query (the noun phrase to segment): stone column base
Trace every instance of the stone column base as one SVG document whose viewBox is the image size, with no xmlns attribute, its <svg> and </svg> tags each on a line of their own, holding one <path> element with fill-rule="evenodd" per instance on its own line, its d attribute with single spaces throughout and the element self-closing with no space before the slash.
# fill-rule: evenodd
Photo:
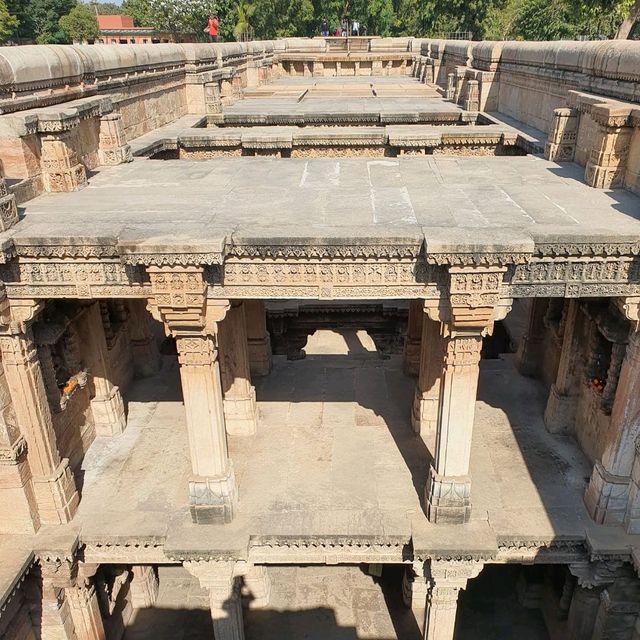
<svg viewBox="0 0 640 640">
<path fill-rule="evenodd" d="M 134 161 L 133 158 L 131 148 L 129 144 L 124 145 L 116 148 L 108 149 L 99 149 L 99 161 L 101 166 L 113 166 Z"/>
<path fill-rule="evenodd" d="M 265 376 L 270 373 L 272 366 L 272 354 L 270 336 L 267 334 L 263 339 L 248 339 L 248 346 L 250 369 L 251 376 Z"/>
<path fill-rule="evenodd" d="M 126 421 L 125 410 L 123 400 L 118 386 L 113 386 L 109 396 L 105 398 L 97 397 L 91 400 L 91 407 L 95 424 L 96 435 L 101 436 L 113 436 L 122 433 L 126 427 Z"/>
<path fill-rule="evenodd" d="M 589 484 L 586 490 L 584 500 L 588 511 L 594 521 L 599 524 L 615 526 L 624 524 L 628 503 L 630 478 L 617 476 L 607 472 L 599 461 L 595 463 Z"/>
<path fill-rule="evenodd" d="M 561 394 L 558 390 L 555 384 L 553 384 L 550 391 L 544 415 L 544 421 L 547 431 L 554 434 L 564 434 L 572 432 L 574 428 L 575 415 L 577 400 L 575 396 L 569 396 Z"/>
<path fill-rule="evenodd" d="M 33 484 L 34 493 L 38 508 L 38 512 L 41 524 L 63 524 L 68 522 L 73 518 L 79 503 L 79 496 L 77 492 L 73 475 L 68 465 L 68 459 L 63 459 L 53 475 L 49 477 L 33 477 Z"/>
<path fill-rule="evenodd" d="M 235 475 L 230 461 L 227 474 L 219 477 L 192 477 L 189 483 L 190 509 L 193 522 L 200 524 L 224 524 L 232 521 L 237 507 L 237 493 Z"/>
<path fill-rule="evenodd" d="M 255 393 L 255 389 L 251 387 L 249 396 L 242 398 L 235 397 L 224 399 L 224 406 L 225 424 L 227 433 L 231 435 L 244 436 L 249 436 L 255 434 L 257 427 L 257 413 Z"/>
<path fill-rule="evenodd" d="M 84 188 L 87 184 L 87 179 L 85 167 L 79 163 L 71 167 L 57 171 L 45 171 L 43 174 L 45 190 L 49 192 L 72 192 Z"/>
<path fill-rule="evenodd" d="M 471 482 L 469 476 L 460 476 L 452 477 L 439 475 L 431 468 L 426 488 L 425 501 L 427 517 L 431 523 L 462 524 L 469 521 L 471 512 L 471 502 L 470 498 Z"/>
</svg>

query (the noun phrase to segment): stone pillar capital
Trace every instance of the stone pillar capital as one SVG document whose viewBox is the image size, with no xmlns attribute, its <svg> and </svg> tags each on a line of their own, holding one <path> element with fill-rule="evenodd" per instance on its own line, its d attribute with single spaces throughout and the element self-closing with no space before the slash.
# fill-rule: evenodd
<svg viewBox="0 0 640 640">
<path fill-rule="evenodd" d="M 594 589 L 604 587 L 613 583 L 624 564 L 622 560 L 607 560 L 594 562 L 586 561 L 572 563 L 568 565 L 569 571 L 577 580 L 579 586 L 586 589 Z"/>
<path fill-rule="evenodd" d="M 640 296 L 636 297 L 627 297 L 617 298 L 616 301 L 617 306 L 627 319 L 631 321 L 633 326 L 637 333 L 640 326 Z"/>
<path fill-rule="evenodd" d="M 43 582 L 49 586 L 56 588 L 69 588 L 76 585 L 78 578 L 78 564 L 73 555 L 63 554 L 59 554 L 52 552 L 41 552 L 38 554 Z"/>
<path fill-rule="evenodd" d="M 46 301 L 29 299 L 19 300 L 10 300 L 4 296 L 0 302 L 0 323 L 2 326 L 2 333 L 10 335 L 23 334 L 27 332 L 37 317 L 44 309 Z"/>
<path fill-rule="evenodd" d="M 201 587 L 208 589 L 212 602 L 219 601 L 220 604 L 229 598 L 233 591 L 237 577 L 247 571 L 249 567 L 244 565 L 244 563 L 240 564 L 233 560 L 227 561 L 187 561 L 183 563 L 186 570 L 199 580 Z"/>
</svg>

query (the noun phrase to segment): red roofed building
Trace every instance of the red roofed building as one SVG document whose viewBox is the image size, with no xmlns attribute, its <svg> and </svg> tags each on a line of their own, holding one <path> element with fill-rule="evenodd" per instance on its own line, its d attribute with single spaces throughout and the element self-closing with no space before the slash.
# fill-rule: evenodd
<svg viewBox="0 0 640 640">
<path fill-rule="evenodd" d="M 96 41 L 100 43 L 109 44 L 129 44 L 160 43 L 175 42 L 176 38 L 172 34 L 161 32 L 151 27 L 136 27 L 132 17 L 127 15 L 96 15 L 100 32 L 100 36 Z"/>
</svg>

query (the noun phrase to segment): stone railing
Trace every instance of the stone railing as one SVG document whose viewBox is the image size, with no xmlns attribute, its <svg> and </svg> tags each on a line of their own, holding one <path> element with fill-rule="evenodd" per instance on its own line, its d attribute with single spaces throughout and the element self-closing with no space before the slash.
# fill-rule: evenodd
<svg viewBox="0 0 640 640">
<path fill-rule="evenodd" d="M 440 85 L 444 96 L 468 110 L 499 112 L 548 134 L 545 156 L 553 161 L 574 161 L 585 167 L 585 181 L 595 188 L 625 187 L 640 194 L 640 53 L 640 43 L 631 41 L 562 42 L 483 42 L 424 40 L 412 72 L 423 81 Z"/>
</svg>

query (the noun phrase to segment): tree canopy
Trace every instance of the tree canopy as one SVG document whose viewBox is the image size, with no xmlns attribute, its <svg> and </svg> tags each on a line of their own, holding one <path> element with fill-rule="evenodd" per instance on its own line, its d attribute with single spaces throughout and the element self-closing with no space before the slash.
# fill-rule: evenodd
<svg viewBox="0 0 640 640">
<path fill-rule="evenodd" d="M 370 35 L 392 36 L 411 35 L 418 37 L 449 37 L 455 32 L 469 32 L 474 39 L 505 39 L 544 40 L 582 38 L 629 37 L 640 31 L 635 25 L 640 17 L 640 0 L 124 0 L 121 7 L 112 2 L 92 2 L 88 8 L 104 13 L 125 13 L 132 16 L 136 25 L 150 27 L 175 34 L 189 34 L 204 41 L 207 37 L 204 31 L 209 14 L 219 15 L 221 40 L 234 40 L 248 34 L 260 39 L 294 36 L 318 35 L 321 21 L 327 20 L 331 33 L 339 28 L 343 17 L 357 19 Z M 70 15 L 81 0 L 0 0 L 0 38 L 42 43 L 65 42 L 72 38 L 69 28 L 61 28 L 60 18 Z"/>
<path fill-rule="evenodd" d="M 69 13 L 59 19 L 59 23 L 60 27 L 69 40 L 73 42 L 81 42 L 96 39 L 99 35 L 99 29 L 95 11 L 87 5 L 83 4 L 79 4 L 73 7 Z"/>
</svg>

